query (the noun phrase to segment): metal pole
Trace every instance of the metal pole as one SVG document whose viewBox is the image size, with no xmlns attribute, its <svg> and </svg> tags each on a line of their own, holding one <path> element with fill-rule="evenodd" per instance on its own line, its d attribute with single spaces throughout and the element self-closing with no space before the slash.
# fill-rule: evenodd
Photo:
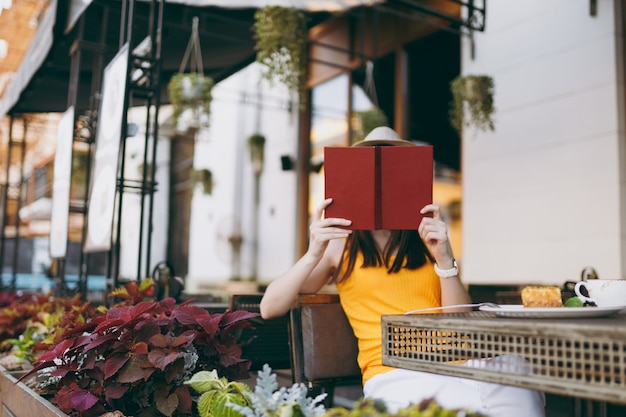
<svg viewBox="0 0 626 417">
<path fill-rule="evenodd" d="M 120 243 L 121 233 L 121 222 L 123 203 L 123 197 L 125 185 L 124 176 L 126 145 L 127 127 L 128 129 L 127 116 L 128 106 L 130 94 L 130 69 L 132 65 L 132 59 L 129 57 L 126 70 L 125 84 L 126 86 L 125 91 L 124 106 L 122 114 L 121 135 L 119 139 L 121 142 L 121 146 L 119 158 L 119 164 L 117 186 L 118 191 L 117 195 L 119 199 L 118 203 L 116 232 L 115 237 L 111 237 L 115 239 L 113 254 L 115 265 L 113 276 L 113 287 L 117 288 L 119 279 L 120 267 L 120 253 L 121 247 Z M 128 6 L 127 22 L 125 22 L 127 26 L 128 45 L 132 45 L 133 35 L 132 28 L 132 24 L 134 17 L 134 0 L 130 0 Z M 120 22 L 122 27 L 124 22 Z"/>
<path fill-rule="evenodd" d="M 23 127 L 22 132 L 22 138 L 20 144 L 20 149 L 21 153 L 20 158 L 20 173 L 18 185 L 17 207 L 15 219 L 16 221 L 14 242 L 13 263 L 13 267 L 11 285 L 12 290 L 16 288 L 16 287 L 19 247 L 20 237 L 19 235 L 20 231 L 20 223 L 19 212 L 21 208 L 22 192 L 22 188 L 24 173 L 24 163 L 26 148 L 27 120 L 22 118 Z"/>
<path fill-rule="evenodd" d="M 7 225 L 8 192 L 10 184 L 10 170 L 12 155 L 12 147 L 13 127 L 14 119 L 13 115 L 10 115 L 7 147 L 6 174 L 6 181 L 3 192 L 3 202 L 2 225 L 2 229 L 0 232 L 1 241 L 0 262 L 0 277 L 2 277 L 4 266 L 4 253 L 6 238 L 5 232 Z M 4 288 L 3 280 L 0 278 L 0 288 Z"/>
<path fill-rule="evenodd" d="M 156 26 L 152 25 L 151 38 L 153 42 L 152 48 L 154 61 L 154 69 L 151 74 L 154 83 L 153 88 L 155 93 L 154 102 L 155 110 L 154 108 L 153 141 L 152 155 L 153 167 L 150 180 L 151 190 L 149 205 L 148 230 L 146 268 L 146 276 L 150 276 L 150 268 L 152 241 L 154 202 L 154 195 L 156 183 L 155 178 L 157 159 L 157 149 L 159 134 L 159 118 L 160 100 L 161 80 L 160 76 L 161 70 L 161 50 L 164 2 L 164 0 L 160 0 L 157 12 L 157 19 Z"/>
</svg>

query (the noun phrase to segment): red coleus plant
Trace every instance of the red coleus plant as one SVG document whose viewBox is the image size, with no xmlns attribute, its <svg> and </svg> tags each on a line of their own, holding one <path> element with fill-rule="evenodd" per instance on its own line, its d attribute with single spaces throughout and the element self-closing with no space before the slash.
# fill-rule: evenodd
<svg viewBox="0 0 626 417">
<path fill-rule="evenodd" d="M 202 308 L 185 303 L 176 306 L 175 300 L 170 298 L 160 301 L 141 301 L 134 305 L 118 305 L 83 325 L 69 329 L 63 334 L 58 334 L 49 351 L 42 354 L 32 370 L 23 379 L 36 372 L 49 373 L 46 389 L 40 392 L 70 416 L 98 416 L 105 412 L 118 410 L 129 416 L 186 416 L 192 414 L 192 399 L 188 386 L 182 383 L 195 372 L 215 369 L 226 378 L 237 379 L 247 377 L 251 361 L 241 358 L 241 348 L 236 341 L 241 329 L 252 327 L 249 320 L 259 314 L 245 311 L 229 311 L 213 314 Z M 136 288 L 131 283 L 131 294 Z"/>
<path fill-rule="evenodd" d="M 1 292 L 0 297 L 0 350 L 9 350 L 13 346 L 9 339 L 14 339 L 23 334 L 28 326 L 38 323 L 47 328 L 48 332 L 61 331 L 68 327 L 72 327 L 85 321 L 96 314 L 96 309 L 87 302 L 81 301 L 79 295 L 69 298 L 54 297 L 49 294 L 44 295 L 36 294 L 27 294 L 19 295 L 15 293 L 9 293 Z M 40 334 L 42 338 L 47 334 Z"/>
</svg>

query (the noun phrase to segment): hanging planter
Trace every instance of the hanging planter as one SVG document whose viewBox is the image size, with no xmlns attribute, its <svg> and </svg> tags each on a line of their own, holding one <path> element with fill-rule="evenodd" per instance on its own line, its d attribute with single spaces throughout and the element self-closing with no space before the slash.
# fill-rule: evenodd
<svg viewBox="0 0 626 417">
<path fill-rule="evenodd" d="M 307 42 L 307 18 L 304 13 L 294 7 L 266 6 L 256 11 L 254 17 L 255 21 L 253 26 L 256 54 L 256 61 L 263 65 L 265 69 L 263 77 L 271 81 L 277 80 L 287 86 L 290 91 L 298 94 L 300 105 L 304 105 L 306 96 Z"/>
<path fill-rule="evenodd" d="M 178 127 L 181 116 L 188 109 L 192 109 L 192 121 L 190 125 L 197 128 L 202 127 L 208 127 L 208 123 L 212 98 L 212 89 L 214 85 L 214 80 L 210 77 L 204 75 L 198 29 L 198 18 L 194 16 L 192 24 L 192 33 L 178 73 L 171 78 L 168 84 L 168 91 L 171 104 L 173 108 L 173 117 Z M 190 66 L 190 72 L 185 72 L 188 65 Z"/>
<path fill-rule="evenodd" d="M 381 126 L 388 126 L 388 118 L 379 107 L 373 107 L 370 109 L 362 111 L 354 112 L 352 126 L 353 124 L 353 141 L 355 142 L 360 141 L 375 128 Z"/>
<path fill-rule="evenodd" d="M 195 112 L 194 119 L 199 120 L 206 120 L 210 114 L 210 108 L 212 99 L 212 95 L 211 91 L 214 84 L 212 78 L 203 75 L 199 73 L 177 73 L 171 79 L 168 85 L 168 91 L 171 103 L 173 107 L 173 117 L 177 122 L 184 111 L 190 109 Z"/>
<path fill-rule="evenodd" d="M 212 172 L 207 169 L 195 170 L 195 169 L 191 171 L 190 177 L 192 185 L 193 190 L 197 184 L 201 184 L 203 188 L 203 192 L 205 195 L 209 195 L 212 193 L 213 183 Z"/>
<path fill-rule="evenodd" d="M 255 175 L 259 175 L 261 174 L 264 162 L 264 147 L 266 140 L 264 136 L 260 134 L 256 133 L 250 136 L 247 141 L 248 146 L 250 153 L 251 162 L 252 162 Z"/>
<path fill-rule="evenodd" d="M 453 98 L 449 112 L 450 122 L 460 135 L 463 127 L 473 126 L 479 130 L 494 130 L 493 116 L 495 112 L 494 101 L 494 83 L 492 77 L 481 75 L 469 75 L 456 77 L 450 84 Z"/>
</svg>

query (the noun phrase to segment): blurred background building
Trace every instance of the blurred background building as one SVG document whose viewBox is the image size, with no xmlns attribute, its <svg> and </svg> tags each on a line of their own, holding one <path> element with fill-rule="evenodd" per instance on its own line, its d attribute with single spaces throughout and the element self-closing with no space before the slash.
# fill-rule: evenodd
<svg viewBox="0 0 626 417">
<path fill-rule="evenodd" d="M 358 2 L 297 2 L 308 17 L 307 107 L 300 108 L 297 96 L 283 85 L 263 80 L 255 56 L 251 27 L 258 2 L 180 1 L 164 2 L 158 94 L 160 102 L 146 105 L 138 93 L 128 104 L 127 123 L 137 128 L 124 139 L 123 168 L 116 177 L 142 185 L 147 193 L 123 192 L 121 214 L 114 215 L 112 250 L 84 252 L 84 222 L 89 186 L 84 176 L 90 167 L 78 155 L 88 156 L 93 143 L 75 140 L 66 273 L 130 280 L 152 275 L 154 266 L 166 259 L 191 294 L 211 292 L 231 281 L 250 280 L 262 285 L 288 268 L 305 251 L 309 216 L 323 197 L 323 146 L 348 145 L 359 139 L 365 119 L 392 126 L 406 138 L 433 144 L 437 171 L 433 199 L 444 208 L 455 250 L 463 268 L 464 281 L 472 285 L 502 287 L 534 283 L 558 284 L 579 278 L 580 270 L 592 265 L 603 278 L 623 278 L 625 266 L 624 199 L 624 1 L 616 0 L 504 3 L 447 0 Z M 2 151 L 0 177 L 4 188 L 2 261 L 5 278 L 16 270 L 40 274 L 41 269 L 15 266 L 10 246 L 46 248 L 46 198 L 51 198 L 57 127 L 63 113 L 72 105 L 76 123 L 94 135 L 105 69 L 128 39 L 134 54 L 149 34 L 155 2 L 136 0 L 131 35 L 125 29 L 122 1 L 45 1 L 13 0 L 0 16 L 0 38 L 8 41 L 0 72 Z M 199 17 L 199 38 L 204 72 L 215 80 L 210 117 L 205 125 L 180 127 L 174 117 L 165 85 L 183 63 L 194 17 Z M 495 83 L 495 130 L 468 128 L 460 136 L 449 123 L 450 82 L 460 75 L 489 75 Z M 19 21 L 36 22 L 20 52 L 7 23 Z M 252 159 L 247 140 L 257 133 L 265 138 L 262 161 Z M 52 258 L 38 255 L 38 264 L 52 264 Z M 154 168 L 156 184 L 145 183 Z"/>
</svg>

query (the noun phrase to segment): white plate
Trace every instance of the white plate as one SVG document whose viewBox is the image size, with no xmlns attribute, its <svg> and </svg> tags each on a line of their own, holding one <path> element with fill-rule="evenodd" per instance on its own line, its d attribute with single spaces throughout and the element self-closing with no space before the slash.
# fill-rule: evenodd
<svg viewBox="0 0 626 417">
<path fill-rule="evenodd" d="M 537 318 L 577 318 L 600 317 L 612 315 L 626 309 L 626 306 L 604 307 L 566 307 L 544 308 L 526 308 L 522 305 L 501 305 L 500 307 L 484 306 L 480 306 L 479 310 L 496 314 L 497 316 L 504 317 Z"/>
</svg>

